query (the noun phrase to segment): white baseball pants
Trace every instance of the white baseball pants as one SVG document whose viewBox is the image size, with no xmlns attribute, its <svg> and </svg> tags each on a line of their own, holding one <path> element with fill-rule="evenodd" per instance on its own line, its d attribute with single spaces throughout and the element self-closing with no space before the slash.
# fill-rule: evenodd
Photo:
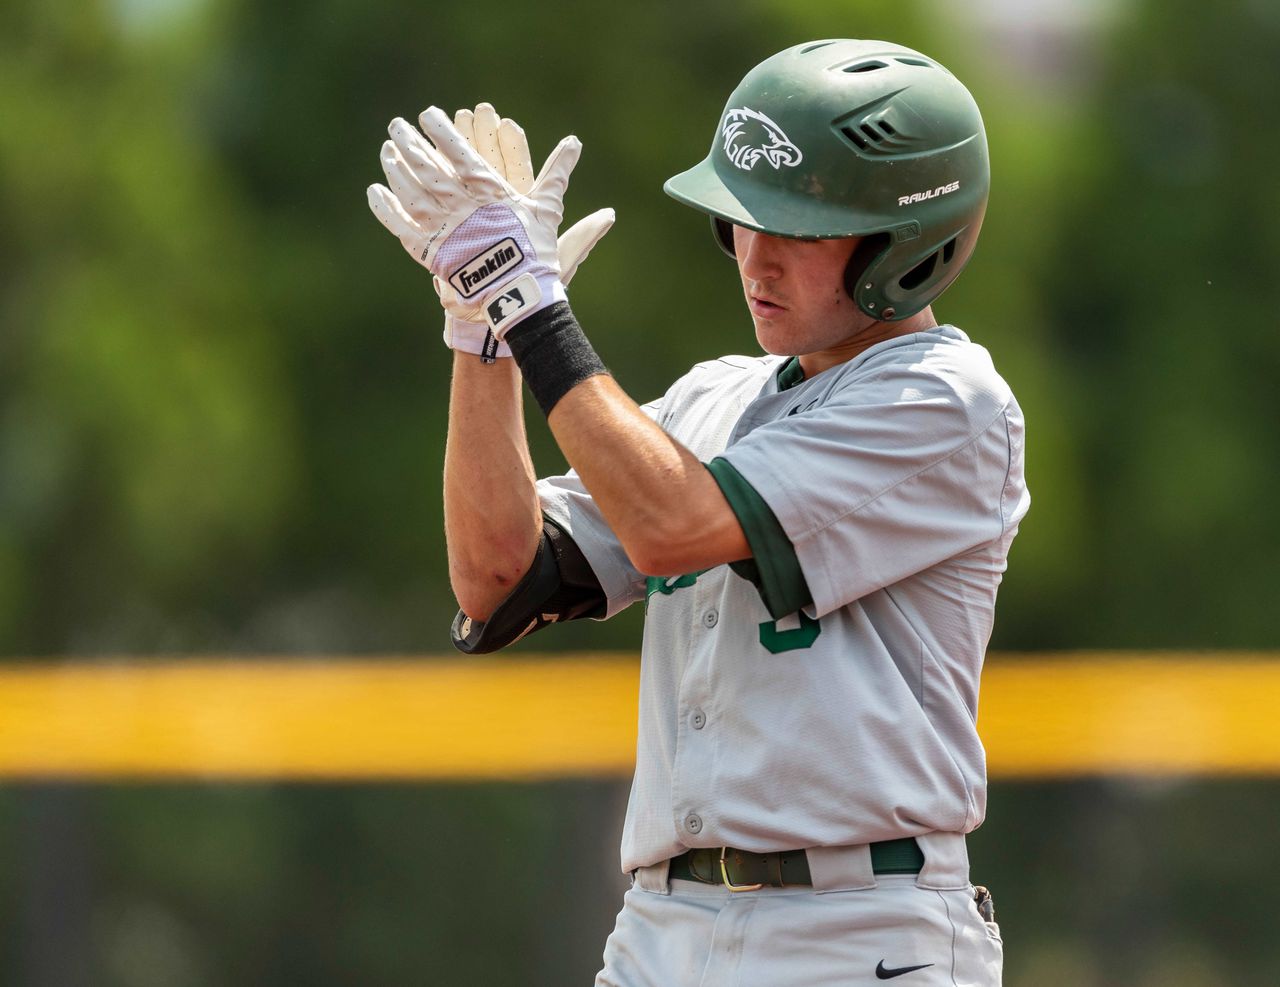
<svg viewBox="0 0 1280 987">
<path fill-rule="evenodd" d="M 921 875 L 875 875 L 873 886 L 821 891 L 805 887 L 767 888 L 749 892 L 732 892 L 724 887 L 681 880 L 666 881 L 665 863 L 638 872 L 604 950 L 604 967 L 595 980 L 596 987 L 852 987 L 896 981 L 895 987 L 1000 987 L 1003 955 L 999 928 L 979 915 L 966 874 L 960 885 L 953 874 L 940 881 L 926 869 Z M 951 887 L 921 886 L 922 881 Z M 815 886 L 823 884 L 815 868 Z"/>
</svg>

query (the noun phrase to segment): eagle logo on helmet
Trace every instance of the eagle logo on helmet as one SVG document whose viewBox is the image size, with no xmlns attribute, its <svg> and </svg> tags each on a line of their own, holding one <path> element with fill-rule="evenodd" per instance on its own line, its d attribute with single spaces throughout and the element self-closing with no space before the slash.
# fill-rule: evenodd
<svg viewBox="0 0 1280 987">
<path fill-rule="evenodd" d="M 747 107 L 728 110 L 722 128 L 723 148 L 731 163 L 742 170 L 751 171 L 762 159 L 779 171 L 783 166 L 794 167 L 802 161 L 802 153 L 777 124 L 765 114 Z"/>
</svg>

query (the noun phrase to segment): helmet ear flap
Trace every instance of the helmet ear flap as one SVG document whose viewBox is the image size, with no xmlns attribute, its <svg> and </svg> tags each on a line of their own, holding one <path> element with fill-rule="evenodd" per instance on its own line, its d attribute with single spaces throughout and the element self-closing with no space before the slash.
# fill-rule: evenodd
<svg viewBox="0 0 1280 987">
<path fill-rule="evenodd" d="M 720 249 L 731 258 L 736 258 L 734 247 L 733 232 L 732 226 L 728 221 L 716 216 L 710 216 L 713 235 Z"/>
<path fill-rule="evenodd" d="M 877 319 L 884 319 L 883 315 L 872 310 L 868 311 L 859 300 L 860 293 L 865 296 L 866 292 L 862 285 L 864 277 L 873 264 L 881 258 L 891 244 L 891 236 L 886 232 L 863 237 L 855 248 L 846 266 L 844 277 L 844 284 L 847 295 L 867 314 Z"/>
</svg>

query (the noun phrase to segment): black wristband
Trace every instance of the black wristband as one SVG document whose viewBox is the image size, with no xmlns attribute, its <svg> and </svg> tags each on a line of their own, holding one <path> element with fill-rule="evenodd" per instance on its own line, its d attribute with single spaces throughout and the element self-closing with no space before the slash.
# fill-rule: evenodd
<svg viewBox="0 0 1280 987">
<path fill-rule="evenodd" d="M 517 324 L 504 337 L 531 393 L 543 411 L 548 416 L 562 397 L 577 384 L 592 376 L 609 373 L 580 327 L 567 302 L 558 302 L 529 316 Z"/>
</svg>

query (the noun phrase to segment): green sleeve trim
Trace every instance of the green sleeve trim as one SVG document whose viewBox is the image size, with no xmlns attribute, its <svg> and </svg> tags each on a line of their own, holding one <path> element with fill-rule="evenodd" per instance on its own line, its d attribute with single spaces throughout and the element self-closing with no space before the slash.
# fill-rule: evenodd
<svg viewBox="0 0 1280 987">
<path fill-rule="evenodd" d="M 812 603 L 812 596 L 790 540 L 767 503 L 727 460 L 718 457 L 706 464 L 740 523 L 753 554 L 753 558 L 730 563 L 734 573 L 754 583 L 766 608 L 775 620 L 795 612 Z"/>
</svg>

